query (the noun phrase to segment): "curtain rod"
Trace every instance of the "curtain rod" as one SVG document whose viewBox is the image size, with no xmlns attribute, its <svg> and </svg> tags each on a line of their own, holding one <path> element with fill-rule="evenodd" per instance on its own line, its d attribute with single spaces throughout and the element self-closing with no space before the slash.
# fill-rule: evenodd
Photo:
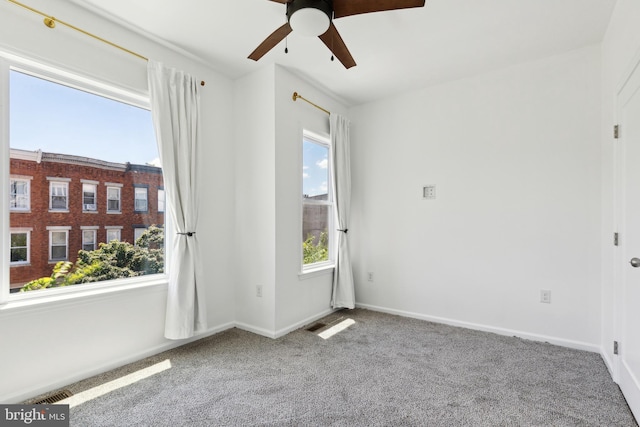
<svg viewBox="0 0 640 427">
<path fill-rule="evenodd" d="M 330 111 L 327 110 L 308 100 L 296 92 L 294 92 L 292 96 L 293 101 L 295 101 L 299 98 L 305 101 L 313 106 L 329 115 L 331 114 Z"/>
<path fill-rule="evenodd" d="M 75 26 L 71 24 L 44 13 L 36 9 L 21 3 L 16 0 L 7 0 L 12 3 L 44 17 L 44 24 L 48 27 L 53 29 L 56 25 L 56 22 L 90 37 L 137 57 L 148 62 L 148 58 L 135 52 L 121 46 Z M 205 86 L 205 81 L 200 81 L 201 86 Z"/>
</svg>

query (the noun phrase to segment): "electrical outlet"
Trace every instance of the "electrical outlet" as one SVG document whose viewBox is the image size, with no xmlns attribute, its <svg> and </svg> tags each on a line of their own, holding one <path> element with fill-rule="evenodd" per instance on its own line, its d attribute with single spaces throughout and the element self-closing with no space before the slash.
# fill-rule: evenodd
<svg viewBox="0 0 640 427">
<path fill-rule="evenodd" d="M 540 302 L 543 303 L 547 303 L 547 304 L 551 303 L 551 291 L 549 290 L 541 290 L 540 293 Z"/>
<path fill-rule="evenodd" d="M 258 297 L 262 297 L 263 295 L 263 289 L 262 285 L 257 285 L 256 288 L 256 296 Z"/>
<path fill-rule="evenodd" d="M 436 186 L 434 185 L 427 185 L 423 186 L 423 199 L 430 199 L 428 200 L 436 199 Z"/>
<path fill-rule="evenodd" d="M 374 276 L 373 272 L 368 272 L 367 275 L 367 279 L 369 282 L 373 282 L 374 280 Z"/>
</svg>

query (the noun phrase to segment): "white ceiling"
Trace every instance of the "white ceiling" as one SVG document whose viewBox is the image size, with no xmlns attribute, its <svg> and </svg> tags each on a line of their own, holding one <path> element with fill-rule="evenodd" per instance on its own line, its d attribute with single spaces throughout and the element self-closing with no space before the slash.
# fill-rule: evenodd
<svg viewBox="0 0 640 427">
<path fill-rule="evenodd" d="M 196 55 L 222 74 L 235 79 L 252 72 L 269 63 L 280 64 L 331 92 L 349 105 L 356 105 L 409 90 L 480 73 L 508 65 L 550 56 L 599 42 L 603 37 L 616 0 L 427 0 L 425 7 L 352 16 L 338 19 L 334 22 L 358 65 L 346 71 L 338 61 L 330 62 L 331 54 L 319 39 L 300 36 L 293 33 L 288 37 L 289 54 L 284 54 L 284 41 L 257 62 L 246 59 L 255 47 L 273 31 L 286 22 L 284 5 L 267 0 L 135 0 L 72 0 L 79 4 L 148 35 L 162 39 Z"/>
</svg>

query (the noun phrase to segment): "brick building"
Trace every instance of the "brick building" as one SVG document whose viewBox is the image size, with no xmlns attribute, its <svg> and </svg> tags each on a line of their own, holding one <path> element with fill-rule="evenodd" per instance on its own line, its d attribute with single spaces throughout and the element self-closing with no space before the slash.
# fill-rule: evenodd
<svg viewBox="0 0 640 427">
<path fill-rule="evenodd" d="M 12 289 L 17 289 L 27 282 L 40 277 L 50 276 L 55 263 L 62 260 L 75 262 L 79 249 L 92 250 L 98 248 L 98 244 L 116 239 L 132 243 L 149 225 L 164 225 L 164 194 L 162 169 L 154 166 L 115 163 L 78 156 L 11 149 L 10 158 L 10 214 L 11 246 L 10 281 Z"/>
</svg>

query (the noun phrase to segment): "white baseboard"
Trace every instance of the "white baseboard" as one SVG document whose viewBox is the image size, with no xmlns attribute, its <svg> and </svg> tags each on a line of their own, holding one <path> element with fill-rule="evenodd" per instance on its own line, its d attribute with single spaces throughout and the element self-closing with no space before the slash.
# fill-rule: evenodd
<svg viewBox="0 0 640 427">
<path fill-rule="evenodd" d="M 324 317 L 338 310 L 333 309 L 327 309 L 319 313 L 315 314 L 295 323 L 280 329 L 276 331 L 272 331 L 267 329 L 251 325 L 241 322 L 235 322 L 235 326 L 240 329 L 273 339 L 279 338 L 289 333 Z"/>
<path fill-rule="evenodd" d="M 192 342 L 224 331 L 232 328 L 236 325 L 232 322 L 227 323 L 210 328 L 194 337 L 182 340 L 167 340 L 163 343 L 140 352 L 134 353 L 127 356 L 98 366 L 93 368 L 77 372 L 73 375 L 63 377 L 55 381 L 40 385 L 37 387 L 23 389 L 7 396 L 0 396 L 0 402 L 5 403 L 19 403 L 38 395 L 59 389 L 74 383 L 143 359 Z"/>
<path fill-rule="evenodd" d="M 381 312 L 438 323 L 498 334 L 508 336 L 515 336 L 521 338 L 535 341 L 546 342 L 552 344 L 575 349 L 588 351 L 597 353 L 601 353 L 600 347 L 593 344 L 544 335 L 509 329 L 484 325 L 476 323 L 463 321 L 417 313 L 365 304 L 356 303 L 356 307 Z"/>
<path fill-rule="evenodd" d="M 600 349 L 600 354 L 614 382 L 618 383 L 619 382 L 619 378 L 617 378 L 616 372 L 614 367 L 614 363 L 609 356 L 610 355 L 601 348 Z"/>
<path fill-rule="evenodd" d="M 293 331 L 312 323 L 337 311 L 337 309 L 333 309 L 329 308 L 320 313 L 309 317 L 289 326 L 276 331 L 275 338 L 281 337 Z"/>
</svg>

